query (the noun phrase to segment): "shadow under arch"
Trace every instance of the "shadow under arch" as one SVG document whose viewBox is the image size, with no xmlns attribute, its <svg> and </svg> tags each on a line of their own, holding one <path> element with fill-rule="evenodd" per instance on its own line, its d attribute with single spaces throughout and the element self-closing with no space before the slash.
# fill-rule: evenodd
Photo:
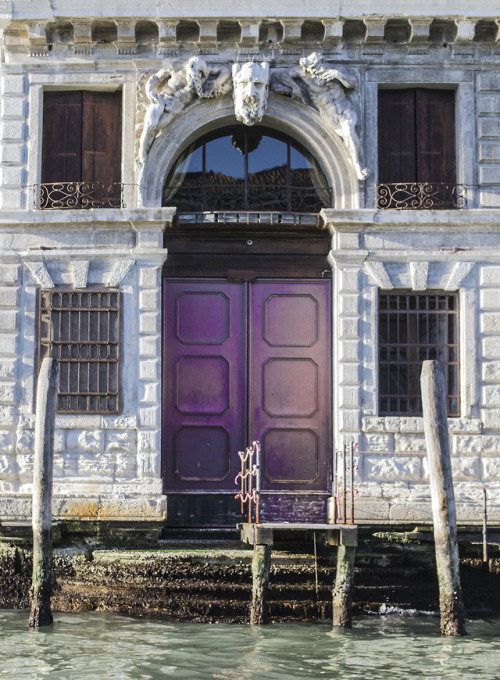
<svg viewBox="0 0 500 680">
<path fill-rule="evenodd" d="M 319 114 L 311 107 L 281 96 L 271 94 L 268 101 L 266 114 L 260 124 L 286 134 L 300 143 L 315 157 L 332 189 L 333 197 L 333 204 L 336 209 L 353 209 L 359 207 L 359 183 L 342 140 L 339 136 L 325 129 L 325 125 Z M 236 124 L 233 101 L 229 96 L 219 100 L 199 100 L 184 111 L 180 117 L 164 128 L 154 142 L 146 159 L 139 186 L 139 204 L 145 207 L 161 207 L 163 186 L 170 171 L 179 155 L 192 143 L 205 134 L 226 126 Z"/>
</svg>

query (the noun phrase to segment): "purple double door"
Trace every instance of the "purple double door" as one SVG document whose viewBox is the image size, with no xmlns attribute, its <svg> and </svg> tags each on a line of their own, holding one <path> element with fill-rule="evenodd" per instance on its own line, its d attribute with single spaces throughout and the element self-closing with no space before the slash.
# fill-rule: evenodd
<svg viewBox="0 0 500 680">
<path fill-rule="evenodd" d="M 194 495 L 236 494 L 235 477 L 241 466 L 237 453 L 256 438 L 261 442 L 263 469 L 262 483 L 264 520 L 325 521 L 325 500 L 330 486 L 331 426 L 330 282 L 320 280 L 260 279 L 250 282 L 233 282 L 215 279 L 166 279 L 164 294 L 164 405 L 163 452 L 164 488 L 166 494 L 185 495 L 185 506 L 196 505 Z"/>
</svg>

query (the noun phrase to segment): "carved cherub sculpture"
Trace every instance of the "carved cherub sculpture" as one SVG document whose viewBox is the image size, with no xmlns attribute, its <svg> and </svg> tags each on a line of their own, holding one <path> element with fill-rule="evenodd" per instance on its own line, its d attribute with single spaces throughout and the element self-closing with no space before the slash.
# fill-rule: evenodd
<svg viewBox="0 0 500 680">
<path fill-rule="evenodd" d="M 299 60 L 300 68 L 290 69 L 277 69 L 273 71 L 272 87 L 276 92 L 284 94 L 291 94 L 292 97 L 314 105 L 330 128 L 341 137 L 351 159 L 358 178 L 365 179 L 368 174 L 366 168 L 362 167 L 359 158 L 360 141 L 356 131 L 357 115 L 353 105 L 346 96 L 345 90 L 356 88 L 356 81 L 338 69 L 328 69 L 321 65 L 319 53 L 314 53 Z"/>
<path fill-rule="evenodd" d="M 178 115 L 196 98 L 207 98 L 221 96 L 229 92 L 231 88 L 230 74 L 229 69 L 209 67 L 200 57 L 193 56 L 182 67 L 171 64 L 149 77 L 145 86 L 145 93 L 149 103 L 146 111 L 143 130 L 140 139 L 137 164 L 140 169 L 143 165 L 156 135 Z"/>
<path fill-rule="evenodd" d="M 264 115 L 267 102 L 269 87 L 269 62 L 247 62 L 241 65 L 239 64 L 233 64 L 232 70 L 233 82 L 233 93 L 236 119 L 246 125 L 250 126 L 260 122 Z"/>
</svg>

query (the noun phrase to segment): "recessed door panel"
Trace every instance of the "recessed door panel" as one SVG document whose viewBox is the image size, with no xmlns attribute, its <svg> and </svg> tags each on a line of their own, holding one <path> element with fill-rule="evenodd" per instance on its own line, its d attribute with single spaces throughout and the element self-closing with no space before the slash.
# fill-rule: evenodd
<svg viewBox="0 0 500 680">
<path fill-rule="evenodd" d="M 244 444 L 246 437 L 246 386 L 240 366 L 246 365 L 246 290 L 241 284 L 214 280 L 179 280 L 166 280 L 164 294 L 165 307 L 164 334 L 166 349 L 164 360 L 164 383 L 163 387 L 165 423 L 163 431 L 163 461 L 165 490 L 180 492 L 230 490 L 234 489 L 234 478 L 239 468 L 238 452 Z"/>
<path fill-rule="evenodd" d="M 326 491 L 328 486 L 331 448 L 330 339 L 329 282 L 323 281 L 261 280 L 254 283 L 250 292 L 249 334 L 250 338 L 250 423 L 252 438 L 261 440 L 264 469 L 263 491 L 283 490 Z"/>
</svg>

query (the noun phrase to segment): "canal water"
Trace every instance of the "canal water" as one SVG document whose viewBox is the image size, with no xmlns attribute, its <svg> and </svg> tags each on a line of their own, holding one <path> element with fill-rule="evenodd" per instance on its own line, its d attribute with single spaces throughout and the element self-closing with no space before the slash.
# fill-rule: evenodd
<svg viewBox="0 0 500 680">
<path fill-rule="evenodd" d="M 143 620 L 102 613 L 56 614 L 54 627 L 36 632 L 27 631 L 28 611 L 0 611 L 0 677 L 12 680 L 156 680 L 173 677 L 177 680 L 213 679 L 222 680 L 286 680 L 295 678 L 345 680 L 391 680 L 438 679 L 497 680 L 500 676 L 500 619 L 468 621 L 469 636 L 458 639 L 443 638 L 438 635 L 439 623 L 436 617 L 384 616 L 360 617 L 351 631 L 333 632 L 327 623 L 302 623 L 274 624 L 259 628 L 246 625 L 173 623 L 156 620 Z"/>
</svg>

